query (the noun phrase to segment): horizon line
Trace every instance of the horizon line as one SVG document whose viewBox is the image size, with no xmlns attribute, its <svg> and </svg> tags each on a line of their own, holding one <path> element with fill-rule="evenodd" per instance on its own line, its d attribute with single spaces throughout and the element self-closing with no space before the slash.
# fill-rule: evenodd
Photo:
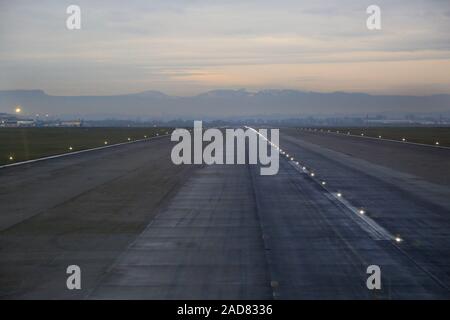
<svg viewBox="0 0 450 320">
<path fill-rule="evenodd" d="M 381 94 L 365 92 L 339 91 L 317 91 L 286 88 L 277 89 L 271 88 L 255 90 L 255 91 L 244 88 L 235 89 L 227 88 L 220 88 L 203 91 L 193 95 L 172 95 L 160 90 L 152 90 L 152 89 L 141 91 L 126 93 L 87 95 L 56 95 L 47 93 L 44 89 L 35 89 L 0 89 L 0 93 L 11 92 L 41 92 L 50 97 L 109 97 L 120 96 L 135 95 L 147 93 L 158 93 L 168 97 L 179 98 L 185 98 L 196 97 L 210 93 L 220 91 L 239 92 L 245 92 L 251 94 L 256 94 L 268 91 L 282 92 L 283 91 L 289 91 L 305 93 L 324 94 L 357 94 L 373 96 L 398 97 L 422 97 L 445 96 L 449 96 L 450 93 L 438 93 L 426 95 L 400 94 Z"/>
</svg>

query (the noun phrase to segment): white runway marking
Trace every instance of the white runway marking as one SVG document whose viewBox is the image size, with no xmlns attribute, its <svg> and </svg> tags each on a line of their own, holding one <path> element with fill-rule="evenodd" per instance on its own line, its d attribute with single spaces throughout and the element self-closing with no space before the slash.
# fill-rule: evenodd
<svg viewBox="0 0 450 320">
<path fill-rule="evenodd" d="M 123 145 L 135 143 L 164 137 L 168 136 L 170 135 L 160 135 L 162 136 L 157 136 L 149 138 L 142 139 L 110 145 L 106 145 L 101 147 L 92 148 L 78 151 L 61 154 L 54 155 L 35 159 L 24 161 L 9 164 L 3 165 L 0 166 L 0 169 L 17 166 L 33 163 L 41 161 L 70 156 L 87 152 L 89 152 L 103 149 L 117 147 Z"/>
<path fill-rule="evenodd" d="M 329 190 L 324 181 L 316 178 L 316 174 L 305 167 L 300 165 L 300 163 L 293 158 L 289 159 L 289 155 L 287 156 L 289 164 L 293 166 L 299 173 L 307 175 L 313 181 L 326 191 L 325 196 L 331 200 L 338 201 L 348 209 L 349 217 L 354 221 L 375 240 L 386 240 L 398 242 L 402 241 L 399 237 L 392 234 L 369 217 L 367 216 L 365 211 L 352 205 L 349 201 L 348 202 L 340 192 L 333 192 Z M 271 145 L 280 151 L 279 146 L 275 146 L 275 145 L 263 135 L 256 130 L 250 127 L 245 127 L 254 131 L 265 139 Z"/>
<path fill-rule="evenodd" d="M 317 131 L 309 130 L 302 128 L 303 131 L 315 132 L 319 133 L 332 134 L 339 136 L 347 136 L 366 139 L 370 139 L 380 141 L 386 141 L 399 143 L 404 144 L 409 144 L 421 146 L 437 148 L 444 149 L 450 149 L 450 147 L 443 146 L 439 145 L 439 142 L 435 142 L 435 144 L 428 144 L 412 142 L 406 140 L 398 140 L 375 137 L 366 136 L 362 134 L 360 135 L 351 134 L 347 133 L 347 134 L 337 132 L 325 131 Z"/>
</svg>

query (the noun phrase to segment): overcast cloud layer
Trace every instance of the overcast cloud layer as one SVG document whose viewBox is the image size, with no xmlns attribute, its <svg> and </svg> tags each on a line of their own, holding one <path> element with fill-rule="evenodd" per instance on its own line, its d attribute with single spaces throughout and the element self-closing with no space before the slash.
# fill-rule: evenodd
<svg viewBox="0 0 450 320">
<path fill-rule="evenodd" d="M 40 88 L 53 95 L 91 95 L 114 94 L 152 90 L 160 90 L 169 94 L 190 95 L 215 88 L 246 88 L 252 90 L 271 88 L 286 88 L 317 91 L 343 91 L 391 94 L 418 94 L 450 93 L 450 0 L 375 1 L 355 0 L 334 1 L 268 0 L 186 1 L 177 0 L 155 1 L 0 1 L 0 90 Z M 65 28 L 66 9 L 69 4 L 78 4 L 82 11 L 82 30 L 70 31 Z M 382 8 L 382 31 L 369 31 L 366 27 L 366 7 L 375 3 Z"/>
</svg>

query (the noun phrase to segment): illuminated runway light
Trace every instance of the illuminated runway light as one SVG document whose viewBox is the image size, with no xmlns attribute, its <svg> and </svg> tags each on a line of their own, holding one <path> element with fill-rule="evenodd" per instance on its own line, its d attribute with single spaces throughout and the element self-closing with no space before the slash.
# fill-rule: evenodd
<svg viewBox="0 0 450 320">
<path fill-rule="evenodd" d="M 147 135 L 144 135 L 144 138 L 147 138 Z"/>
<path fill-rule="evenodd" d="M 304 166 L 301 168 L 304 170 L 306 170 L 306 167 Z"/>
<path fill-rule="evenodd" d="M 342 194 L 341 193 L 337 193 L 337 197 L 342 197 Z"/>
<path fill-rule="evenodd" d="M 365 214 L 365 210 L 361 209 L 357 212 L 359 212 L 359 214 L 364 215 Z"/>
<path fill-rule="evenodd" d="M 364 136 L 364 133 L 361 133 L 361 136 Z"/>
<path fill-rule="evenodd" d="M 107 145 L 108 143 L 108 141 L 104 141 L 104 144 Z"/>
<path fill-rule="evenodd" d="M 296 165 L 299 165 L 299 162 L 296 162 Z"/>
<path fill-rule="evenodd" d="M 326 185 L 326 182 L 324 181 L 321 182 L 322 185 Z"/>
<path fill-rule="evenodd" d="M 435 145 L 439 145 L 439 142 L 437 141 L 436 140 Z"/>
<path fill-rule="evenodd" d="M 316 176 L 314 175 L 316 174 L 312 172 L 310 175 L 312 177 Z"/>
<path fill-rule="evenodd" d="M 9 160 L 12 161 L 14 160 L 13 156 L 9 156 Z"/>
<path fill-rule="evenodd" d="M 131 138 L 126 139 L 129 141 L 131 141 Z"/>
<path fill-rule="evenodd" d="M 398 243 L 403 241 L 402 240 L 400 237 L 395 237 L 395 241 Z"/>
<path fill-rule="evenodd" d="M 377 137 L 380 139 L 383 137 L 381 135 Z"/>
<path fill-rule="evenodd" d="M 295 160 L 293 159 L 295 158 L 291 158 L 291 161 Z"/>
<path fill-rule="evenodd" d="M 404 138 L 402 138 L 402 141 L 405 142 L 407 140 Z"/>
<path fill-rule="evenodd" d="M 71 151 L 74 149 L 70 146 L 69 149 Z"/>
</svg>

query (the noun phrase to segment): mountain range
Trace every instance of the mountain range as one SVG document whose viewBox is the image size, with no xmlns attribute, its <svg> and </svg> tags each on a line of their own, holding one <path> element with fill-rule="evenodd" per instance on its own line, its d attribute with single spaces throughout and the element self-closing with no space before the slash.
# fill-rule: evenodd
<svg viewBox="0 0 450 320">
<path fill-rule="evenodd" d="M 379 115 L 392 116 L 410 114 L 437 114 L 450 115 L 450 95 L 446 94 L 423 96 L 375 95 L 360 93 L 335 92 L 329 93 L 309 92 L 294 90 L 264 90 L 256 92 L 250 92 L 244 89 L 238 90 L 215 90 L 188 97 L 170 96 L 158 91 L 147 91 L 138 93 L 106 96 L 57 96 L 49 95 L 41 90 L 16 90 L 0 91 L 0 112 L 12 113 L 16 105 L 22 106 L 24 115 L 49 114 L 54 117 L 65 118 L 100 119 L 124 119 L 133 120 L 140 119 L 144 120 L 155 119 L 165 120 L 176 119 L 231 119 L 255 117 L 264 118 L 275 118 L 319 116 L 350 116 Z"/>
</svg>

